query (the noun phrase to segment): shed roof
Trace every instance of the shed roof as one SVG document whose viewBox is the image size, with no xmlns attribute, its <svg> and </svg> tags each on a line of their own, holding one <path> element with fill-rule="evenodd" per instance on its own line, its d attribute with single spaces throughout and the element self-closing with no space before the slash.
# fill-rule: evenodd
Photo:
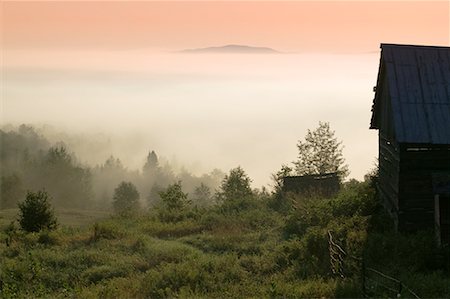
<svg viewBox="0 0 450 299">
<path fill-rule="evenodd" d="M 371 123 L 371 128 L 379 129 L 379 119 L 381 95 L 381 89 L 387 88 L 391 101 L 395 135 L 397 142 L 404 143 L 450 144 L 450 47 L 420 46 L 388 44 L 381 44 L 381 55 L 376 92 L 373 107 L 373 111 Z M 388 80 L 383 80 L 386 75 Z M 389 86 L 381 86 L 385 84 Z"/>
</svg>

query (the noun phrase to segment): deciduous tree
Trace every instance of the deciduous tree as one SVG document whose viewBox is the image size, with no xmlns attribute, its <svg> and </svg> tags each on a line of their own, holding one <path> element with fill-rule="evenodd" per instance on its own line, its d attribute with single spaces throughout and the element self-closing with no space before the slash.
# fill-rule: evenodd
<svg viewBox="0 0 450 299">
<path fill-rule="evenodd" d="M 252 195 L 252 190 L 250 184 L 251 180 L 241 167 L 233 168 L 228 175 L 226 175 L 221 184 L 218 194 L 219 199 L 224 200 L 228 200 L 239 199 L 247 197 Z"/>
<path fill-rule="evenodd" d="M 330 129 L 330 124 L 327 122 L 319 122 L 319 126 L 314 130 L 312 131 L 308 129 L 308 131 L 304 141 L 299 141 L 297 145 L 299 151 L 298 160 L 294 162 L 296 169 L 297 175 L 307 175 L 331 173 L 337 173 L 342 180 L 348 175 L 349 171 L 342 153 L 343 147 L 342 142 L 335 137 L 335 132 Z"/>
</svg>

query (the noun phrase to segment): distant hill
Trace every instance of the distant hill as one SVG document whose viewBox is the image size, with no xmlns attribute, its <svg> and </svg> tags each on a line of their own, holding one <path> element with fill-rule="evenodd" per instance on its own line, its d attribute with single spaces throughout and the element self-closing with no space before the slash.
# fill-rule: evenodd
<svg viewBox="0 0 450 299">
<path fill-rule="evenodd" d="M 181 53 L 239 53 L 237 54 L 248 53 L 275 54 L 279 52 L 271 48 L 265 47 L 257 47 L 242 45 L 224 45 L 226 46 L 210 47 L 204 48 L 190 49 L 182 50 Z"/>
</svg>

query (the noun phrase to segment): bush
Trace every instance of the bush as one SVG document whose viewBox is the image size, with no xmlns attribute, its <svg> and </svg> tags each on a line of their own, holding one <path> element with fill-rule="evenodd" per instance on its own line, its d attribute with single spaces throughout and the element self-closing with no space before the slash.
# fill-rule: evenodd
<svg viewBox="0 0 450 299">
<path fill-rule="evenodd" d="M 300 237 L 304 235 L 309 227 L 319 226 L 322 227 L 326 227 L 328 223 L 332 218 L 332 209 L 330 204 L 330 200 L 312 197 L 310 198 L 304 198 L 294 195 L 292 199 L 295 205 L 295 209 L 290 214 L 283 229 L 285 237 L 292 237 L 296 236 Z"/>
<path fill-rule="evenodd" d="M 375 190 L 369 181 L 363 182 L 359 182 L 354 180 L 344 184 L 343 187 L 335 199 L 330 202 L 332 208 L 332 212 L 335 217 L 343 216 L 346 217 L 351 217 L 354 215 L 360 215 L 365 216 L 373 214 L 375 210 L 377 202 L 375 192 Z"/>
<path fill-rule="evenodd" d="M 57 221 L 52 208 L 49 202 L 49 197 L 46 191 L 38 191 L 37 193 L 29 192 L 27 193 L 26 198 L 24 202 L 18 204 L 20 210 L 19 219 L 19 223 L 21 227 L 24 231 L 31 232 L 37 232 L 41 230 L 46 229 L 50 230 L 55 229 L 57 225 Z"/>
<path fill-rule="evenodd" d="M 181 180 L 175 183 L 168 186 L 166 190 L 159 193 L 163 203 L 164 208 L 170 211 L 180 211 L 184 209 L 190 203 L 187 199 L 189 194 L 183 192 L 182 189 Z"/>
<path fill-rule="evenodd" d="M 181 180 L 175 183 L 168 186 L 166 190 L 159 193 L 162 202 L 158 209 L 159 219 L 165 222 L 175 222 L 183 220 L 187 215 L 187 209 L 190 205 L 191 202 L 187 199 L 189 194 L 183 192 L 182 189 Z"/>
<path fill-rule="evenodd" d="M 46 230 L 42 231 L 41 231 L 38 238 L 38 243 L 45 245 L 53 246 L 54 245 L 59 245 L 60 243 L 60 241 L 57 234 L 54 233 L 56 232 L 50 232 Z"/>
<path fill-rule="evenodd" d="M 115 213 L 123 215 L 127 215 L 135 213 L 139 208 L 139 199 L 140 195 L 135 186 L 130 182 L 121 182 L 115 190 L 113 198 L 113 205 Z"/>
<path fill-rule="evenodd" d="M 87 282 L 89 284 L 98 282 L 107 279 L 118 277 L 123 277 L 128 275 L 132 270 L 131 265 L 122 265 L 102 265 L 91 267 L 87 269 L 81 275 L 82 280 Z"/>
<path fill-rule="evenodd" d="M 175 264 L 171 263 L 169 264 L 165 263 L 154 269 L 147 271 L 141 285 L 140 292 L 141 296 L 147 298 L 174 298 L 178 297 L 187 298 L 195 298 L 204 297 L 208 298 L 225 297 L 244 297 L 242 296 L 233 296 L 225 291 L 231 285 L 237 284 L 241 287 L 248 275 L 238 263 L 235 255 L 228 254 L 217 257 L 213 256 L 205 255 L 199 258 L 191 259 L 187 259 L 180 263 Z"/>
<path fill-rule="evenodd" d="M 91 237 L 89 240 L 90 242 L 95 241 L 97 241 L 101 239 L 111 240 L 123 237 L 124 234 L 118 226 L 113 223 L 109 222 L 105 222 L 101 223 L 95 223 L 93 226 L 93 232 Z"/>
<path fill-rule="evenodd" d="M 369 234 L 365 250 L 367 264 L 374 264 L 378 266 L 385 267 L 392 271 L 396 269 L 407 269 L 409 273 L 428 272 L 445 268 L 445 264 L 442 264 L 437 257 L 442 253 L 436 245 L 433 231 L 420 231 L 413 234 L 405 234 L 396 232 L 384 233 L 375 233 Z M 398 273 L 392 273 L 395 275 Z"/>
<path fill-rule="evenodd" d="M 152 236 L 155 236 L 159 238 L 176 238 L 188 235 L 202 232 L 205 229 L 204 226 L 191 219 L 187 219 L 177 222 L 155 222 L 150 224 L 146 226 L 144 231 Z"/>
</svg>

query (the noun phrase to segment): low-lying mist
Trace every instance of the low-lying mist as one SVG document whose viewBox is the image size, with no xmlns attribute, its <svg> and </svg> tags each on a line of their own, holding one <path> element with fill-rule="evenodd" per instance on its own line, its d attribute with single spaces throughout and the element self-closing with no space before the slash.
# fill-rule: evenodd
<svg viewBox="0 0 450 299">
<path fill-rule="evenodd" d="M 197 175 L 219 168 L 225 171 L 240 165 L 247 171 L 255 187 L 269 184 L 271 174 L 284 163 L 289 163 L 297 158 L 296 142 L 303 138 L 308 128 L 315 128 L 319 121 L 328 121 L 345 147 L 344 154 L 351 171 L 350 177 L 361 179 L 372 165 L 376 156 L 376 133 L 368 130 L 373 86 L 376 82 L 376 76 L 373 72 L 378 62 L 378 53 L 354 54 L 260 54 L 256 55 L 234 54 L 194 54 L 157 53 L 144 50 L 116 51 L 34 51 L 32 56 L 25 50 L 8 50 L 6 57 L 2 123 L 16 125 L 27 123 L 45 129 L 47 138 L 53 142 L 63 139 L 82 162 L 92 166 L 101 163 L 111 154 L 118 158 L 129 170 L 139 170 L 149 150 L 154 150 L 176 169 L 185 168 Z"/>
</svg>

